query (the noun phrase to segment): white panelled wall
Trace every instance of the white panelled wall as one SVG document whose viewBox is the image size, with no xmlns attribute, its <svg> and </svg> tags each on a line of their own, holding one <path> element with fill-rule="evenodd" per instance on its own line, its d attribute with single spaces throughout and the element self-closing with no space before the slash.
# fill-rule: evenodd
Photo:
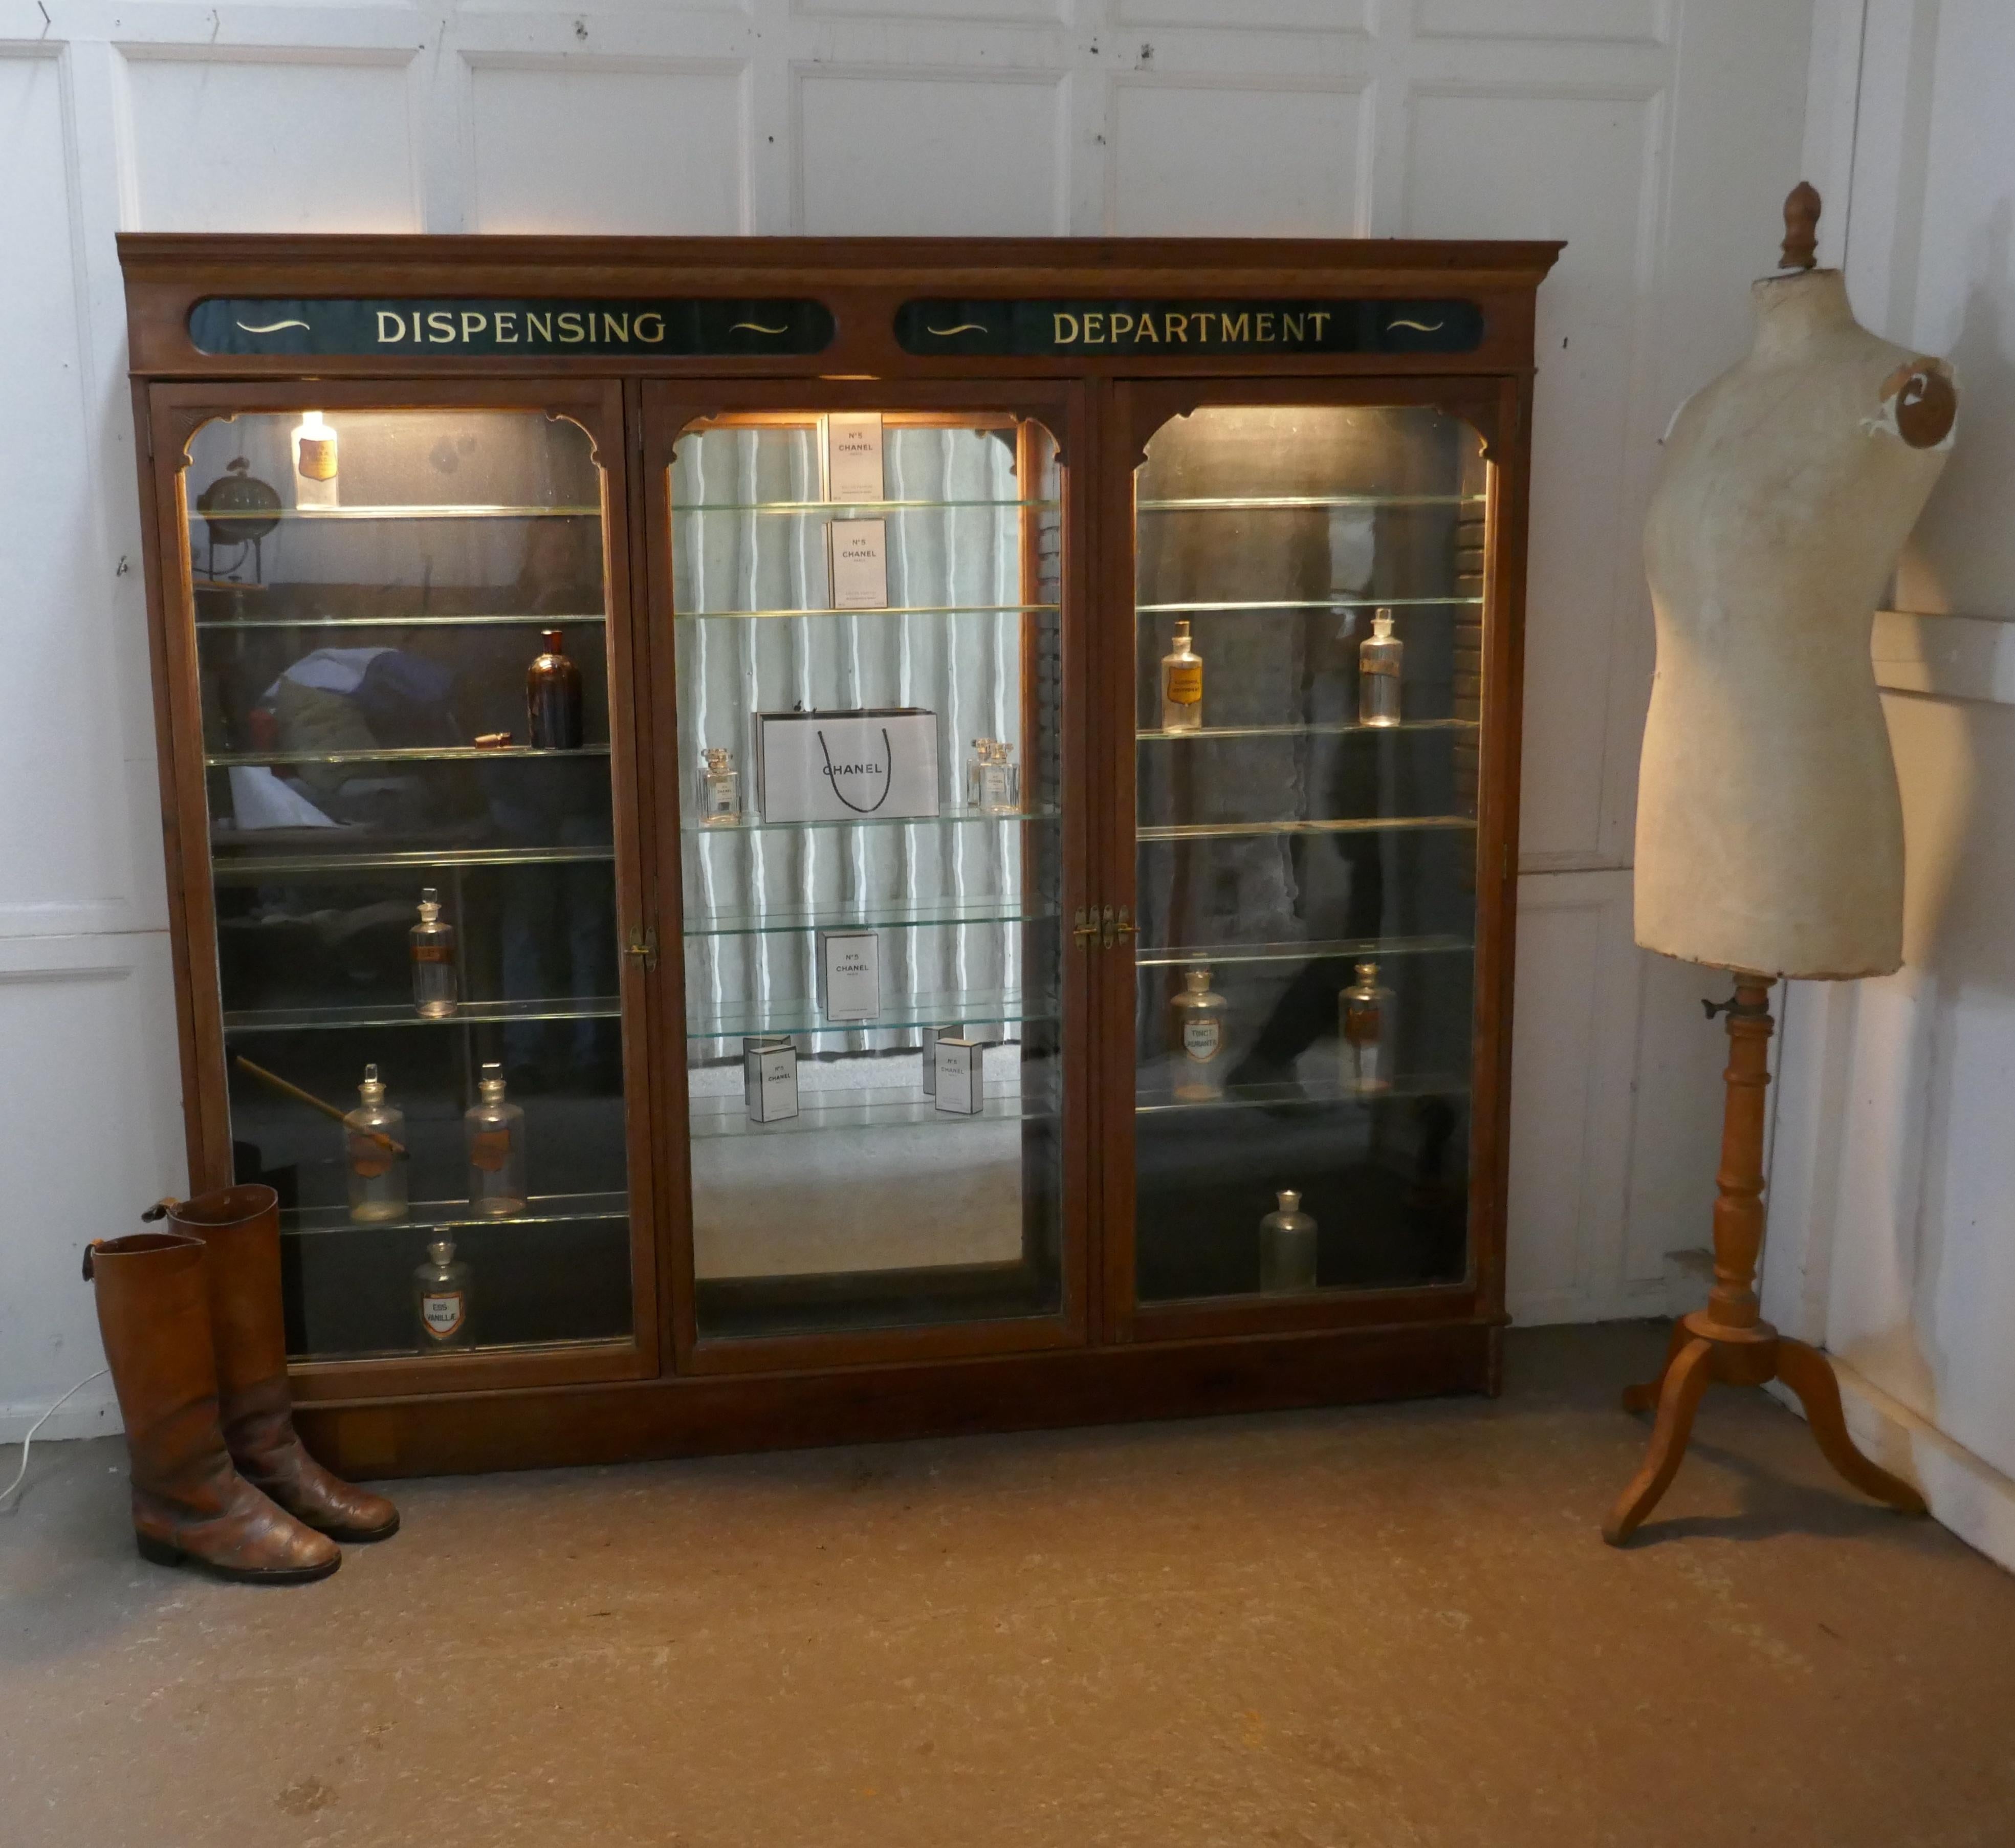
<svg viewBox="0 0 2015 1848">
<path fill-rule="evenodd" d="M 1524 1321 L 1661 1312 L 1697 1290 L 1666 1254 L 1704 1245 L 1714 1162 L 1719 1041 L 1694 1004 L 1702 980 L 1631 947 L 1629 863 L 1636 746 L 1651 648 L 1637 534 L 1658 438 L 1676 402 L 1743 350 L 1747 280 L 1773 263 L 1779 201 L 1798 175 L 1812 34 L 1812 0 L 598 0 L 587 10 L 539 4 L 190 5 L 149 0 L 0 0 L 0 631 L 12 723 L 0 729 L 0 1031 L 5 1217 L 0 1222 L 0 1437 L 99 1363 L 81 1244 L 131 1228 L 138 1207 L 184 1181 L 115 230 L 1177 234 L 1564 237 L 1570 247 L 1541 296 L 1510 1271 L 1512 1310 Z M 52 1431 L 106 1429 L 109 1392 L 82 1393 Z"/>
<path fill-rule="evenodd" d="M 1829 261 L 1842 261 L 1859 318 L 1888 338 L 1954 359 L 1961 397 L 1956 446 L 1898 570 L 1893 609 L 1877 615 L 1873 651 L 1903 793 L 1906 850 L 1905 968 L 1880 982 L 1793 987 L 1781 1053 L 1764 1307 L 1775 1321 L 1835 1353 L 1852 1428 L 1879 1460 L 1922 1483 L 1936 1515 L 2006 1566 L 2015 1566 L 2015 9 L 2005 0 L 1827 0 L 1814 60 L 1812 117 L 1858 124 L 1834 139 Z"/>
</svg>

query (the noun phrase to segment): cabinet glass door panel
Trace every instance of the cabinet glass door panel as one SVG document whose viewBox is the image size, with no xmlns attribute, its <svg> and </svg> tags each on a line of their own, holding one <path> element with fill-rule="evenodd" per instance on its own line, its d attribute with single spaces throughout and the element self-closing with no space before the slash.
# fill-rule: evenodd
<svg viewBox="0 0 2015 1848">
<path fill-rule="evenodd" d="M 1487 468 L 1474 429 L 1435 410 L 1401 408 L 1219 405 L 1167 422 L 1151 437 L 1136 478 L 1136 1296 L 1143 1303 L 1208 1298 L 1287 1300 L 1327 1292 L 1458 1282 L 1465 1276 Z"/>
<path fill-rule="evenodd" d="M 630 1338 L 633 1315 L 602 476 L 580 425 L 536 412 L 339 408 L 221 416 L 195 430 L 183 478 L 222 1037 L 235 1177 L 272 1184 L 282 1196 L 289 1350 L 307 1359 L 450 1354 Z M 372 1073 L 396 1120 L 337 1123 L 318 1105 L 357 1111 Z M 467 1267 L 437 1280 L 429 1328 L 418 1272 L 426 1262 Z M 534 724 L 527 681 L 537 660 L 552 696 Z M 472 1130 L 487 1077 L 499 1113 Z"/>
<path fill-rule="evenodd" d="M 1056 1314 L 1062 1295 L 1061 475 L 1050 433 L 1006 415 L 890 411 L 879 418 L 781 413 L 720 417 L 685 430 L 676 443 L 670 480 L 681 813 L 684 962 L 695 1321 L 701 1339 L 882 1329 Z"/>
</svg>

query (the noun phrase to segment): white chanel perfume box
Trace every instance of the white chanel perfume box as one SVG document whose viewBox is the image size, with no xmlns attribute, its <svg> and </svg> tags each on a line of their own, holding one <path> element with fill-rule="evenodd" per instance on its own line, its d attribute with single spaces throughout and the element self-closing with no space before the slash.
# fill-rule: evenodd
<svg viewBox="0 0 2015 1848">
<path fill-rule="evenodd" d="M 937 1111 L 975 1116 L 982 1113 L 984 1104 L 983 1058 L 986 1042 L 946 1035 L 936 1041 L 934 1101 Z"/>
<path fill-rule="evenodd" d="M 790 1036 L 749 1037 L 744 1039 L 745 1092 L 749 1118 L 754 1122 L 767 1124 L 797 1116 L 800 1113 L 797 1073 L 798 1055 L 795 1041 Z"/>
<path fill-rule="evenodd" d="M 832 599 L 831 607 L 835 610 L 879 609 L 889 607 L 885 522 L 881 519 L 832 520 L 828 526 Z"/>
<path fill-rule="evenodd" d="M 880 412 L 835 412 L 830 413 L 826 420 L 827 500 L 843 505 L 879 502 L 885 498 L 883 458 L 883 422 Z"/>
<path fill-rule="evenodd" d="M 921 1064 L 921 1087 L 925 1095 L 934 1096 L 936 1092 L 936 1052 L 938 1041 L 945 1037 L 957 1039 L 962 1037 L 964 1030 L 961 1024 L 954 1023 L 939 1026 L 927 1026 L 922 1030 Z"/>
<path fill-rule="evenodd" d="M 937 815 L 939 807 L 938 727 L 935 714 L 921 708 L 885 709 L 754 714 L 758 807 L 765 822 L 842 821 L 863 817 L 895 818 Z"/>
<path fill-rule="evenodd" d="M 819 1002 L 821 1012 L 835 1022 L 873 1020 L 881 1012 L 878 935 L 872 930 L 825 929 L 817 932 Z"/>
</svg>

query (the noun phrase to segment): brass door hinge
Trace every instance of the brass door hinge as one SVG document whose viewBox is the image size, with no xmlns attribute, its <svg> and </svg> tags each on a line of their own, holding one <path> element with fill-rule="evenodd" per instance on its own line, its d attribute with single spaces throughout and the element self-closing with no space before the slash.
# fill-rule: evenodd
<svg viewBox="0 0 2015 1848">
<path fill-rule="evenodd" d="M 1080 947 L 1089 949 L 1099 936 L 1099 926 L 1095 919 L 1095 908 L 1079 907 L 1076 908 L 1072 933 Z"/>
<path fill-rule="evenodd" d="M 654 929 L 647 926 L 631 930 L 626 954 L 637 959 L 641 968 L 646 973 L 655 969 L 657 958 L 657 942 Z"/>
</svg>

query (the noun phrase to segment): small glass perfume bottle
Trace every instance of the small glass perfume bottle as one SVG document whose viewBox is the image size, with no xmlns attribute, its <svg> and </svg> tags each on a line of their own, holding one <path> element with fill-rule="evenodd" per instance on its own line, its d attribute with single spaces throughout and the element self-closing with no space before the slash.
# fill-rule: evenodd
<svg viewBox="0 0 2015 1848">
<path fill-rule="evenodd" d="M 1299 1210 L 1301 1195 L 1295 1190 L 1282 1190 L 1277 1193 L 1278 1210 L 1263 1217 L 1260 1223 L 1260 1289 L 1267 1293 L 1313 1290 L 1317 1287 L 1318 1236 L 1316 1222 L 1313 1217 Z"/>
<path fill-rule="evenodd" d="M 706 747 L 702 752 L 704 767 L 702 786 L 701 820 L 703 825 L 733 824 L 740 819 L 739 773 L 732 766 L 731 753 L 724 747 Z"/>
<path fill-rule="evenodd" d="M 306 411 L 303 420 L 290 433 L 295 474 L 296 505 L 300 508 L 335 506 L 339 504 L 337 432 L 327 423 L 321 410 Z"/>
<path fill-rule="evenodd" d="M 1173 649 L 1160 663 L 1162 731 L 1187 731 L 1201 728 L 1204 664 L 1192 647 L 1189 620 L 1177 620 Z"/>
<path fill-rule="evenodd" d="M 417 1267 L 413 1275 L 418 1344 L 422 1350 L 468 1346 L 470 1341 L 471 1267 L 456 1259 L 454 1240 L 443 1236 L 428 1243 L 429 1258 Z"/>
<path fill-rule="evenodd" d="M 418 906 L 419 922 L 409 931 L 414 997 L 416 1011 L 422 1018 L 439 1019 L 453 1016 L 458 1004 L 458 983 L 455 959 L 455 932 L 453 926 L 441 920 L 441 908 L 436 889 L 423 888 Z"/>
<path fill-rule="evenodd" d="M 1356 982 L 1339 997 L 1339 1023 L 1343 1045 L 1343 1076 L 1346 1088 L 1361 1093 L 1381 1091 L 1391 1088 L 1391 1039 L 1392 990 L 1379 984 L 1377 963 L 1367 961 L 1356 964 Z"/>
<path fill-rule="evenodd" d="M 986 813 L 1011 813 L 1019 808 L 1019 771 L 1011 760 L 1011 748 L 1004 741 L 985 738 L 972 740 L 972 753 L 967 764 L 967 807 Z"/>
<path fill-rule="evenodd" d="M 367 1065 L 359 1088 L 360 1104 L 343 1118 L 350 1218 L 355 1222 L 382 1222 L 404 1219 L 408 1212 L 409 1152 L 404 1142 L 404 1113 L 386 1102 L 386 1088 L 375 1063 Z"/>
<path fill-rule="evenodd" d="M 1360 644 L 1359 653 L 1359 722 L 1367 727 L 1395 727 L 1401 721 L 1401 678 L 1404 643 L 1393 635 L 1393 617 L 1390 608 L 1380 608 L 1374 615 L 1372 635 Z"/>
<path fill-rule="evenodd" d="M 529 742 L 533 749 L 562 750 L 579 749 L 583 741 L 582 681 L 578 666 L 564 653 L 562 631 L 551 629 L 541 631 L 543 649 L 527 670 L 526 699 Z"/>
<path fill-rule="evenodd" d="M 1209 968 L 1192 968 L 1184 972 L 1184 990 L 1171 1001 L 1174 1036 L 1173 1089 L 1175 1097 L 1183 1101 L 1208 1101 L 1223 1096 L 1226 1046 L 1225 1025 L 1230 1004 L 1224 997 L 1211 991 L 1212 974 Z"/>
<path fill-rule="evenodd" d="M 480 1067 L 480 1101 L 464 1113 L 469 1169 L 469 1203 L 472 1213 L 483 1217 L 501 1217 L 522 1211 L 527 1203 L 524 1113 L 520 1106 L 506 1101 L 501 1065 L 489 1062 Z"/>
</svg>

